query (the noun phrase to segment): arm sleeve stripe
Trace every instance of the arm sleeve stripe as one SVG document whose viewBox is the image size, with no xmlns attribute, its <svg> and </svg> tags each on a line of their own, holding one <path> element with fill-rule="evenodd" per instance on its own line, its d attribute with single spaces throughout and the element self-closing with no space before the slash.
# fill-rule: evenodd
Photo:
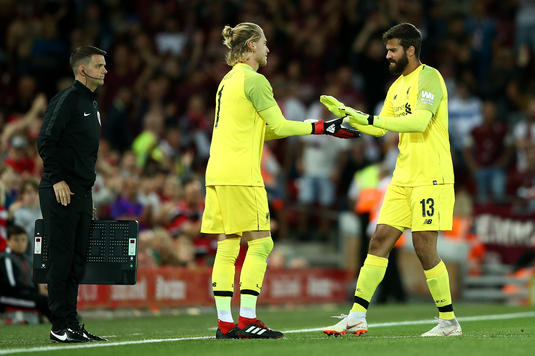
<svg viewBox="0 0 535 356">
<path fill-rule="evenodd" d="M 5 260 L 6 269 L 6 273 L 8 277 L 9 282 L 12 287 L 15 287 L 16 285 L 15 276 L 14 278 L 12 262 L 10 258 L 6 257 Z"/>
<path fill-rule="evenodd" d="M 72 86 L 66 90 L 61 96 L 58 101 L 55 107 L 52 115 L 48 124 L 46 131 L 46 135 L 51 135 L 51 131 L 58 115 L 62 105 L 66 98 L 72 91 L 76 90 L 76 87 Z"/>
<path fill-rule="evenodd" d="M 28 308 L 34 308 L 36 307 L 36 303 L 35 301 L 17 298 L 10 297 L 0 296 L 0 303 L 10 305 L 12 306 L 16 306 Z"/>
</svg>

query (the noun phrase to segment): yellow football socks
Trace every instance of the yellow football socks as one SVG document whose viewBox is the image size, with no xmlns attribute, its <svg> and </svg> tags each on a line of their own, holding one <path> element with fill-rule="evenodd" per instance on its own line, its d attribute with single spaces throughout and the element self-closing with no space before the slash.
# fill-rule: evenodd
<svg viewBox="0 0 535 356">
<path fill-rule="evenodd" d="M 234 288 L 235 262 L 240 250 L 240 238 L 229 238 L 224 240 L 218 241 L 218 247 L 214 263 L 212 274 L 212 285 L 214 293 L 214 296 L 232 297 Z"/>
<path fill-rule="evenodd" d="M 368 254 L 358 277 L 353 306 L 351 311 L 356 312 L 366 312 L 370 301 L 378 286 L 384 277 L 388 263 L 388 259 L 369 254 Z"/>
<path fill-rule="evenodd" d="M 431 294 L 439 311 L 439 317 L 445 320 L 450 320 L 456 317 L 453 311 L 452 301 L 449 282 L 449 275 L 443 261 L 436 265 L 436 266 L 429 270 L 424 271 Z"/>
<path fill-rule="evenodd" d="M 248 241 L 248 249 L 241 272 L 240 281 L 240 288 L 241 294 L 248 294 L 258 296 L 261 290 L 262 285 L 267 265 L 266 261 L 273 247 L 273 241 L 271 237 L 266 237 Z"/>
</svg>

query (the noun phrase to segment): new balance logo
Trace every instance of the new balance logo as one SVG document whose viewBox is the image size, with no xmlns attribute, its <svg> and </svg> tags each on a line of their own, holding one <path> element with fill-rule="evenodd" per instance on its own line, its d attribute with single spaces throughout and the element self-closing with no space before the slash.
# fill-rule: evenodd
<svg viewBox="0 0 535 356">
<path fill-rule="evenodd" d="M 333 124 L 329 126 L 328 126 L 325 131 L 329 132 L 330 133 L 334 133 L 335 131 L 335 125 Z"/>
<path fill-rule="evenodd" d="M 426 219 L 424 222 L 424 224 L 432 224 L 432 219 Z"/>
</svg>

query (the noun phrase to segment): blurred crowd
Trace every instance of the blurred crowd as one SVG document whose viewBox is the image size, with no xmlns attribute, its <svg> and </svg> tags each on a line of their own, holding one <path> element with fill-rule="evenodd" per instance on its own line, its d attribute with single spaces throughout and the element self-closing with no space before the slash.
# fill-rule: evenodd
<svg viewBox="0 0 535 356">
<path fill-rule="evenodd" d="M 24 226 L 33 241 L 33 221 L 40 216 L 37 187 L 42 167 L 35 143 L 48 101 L 59 91 L 71 85 L 74 77 L 68 63 L 70 52 L 79 45 L 93 45 L 108 51 L 105 85 L 97 91 L 103 128 L 93 197 L 99 219 L 137 219 L 140 223 L 140 264 L 190 266 L 210 264 L 214 254 L 216 237 L 200 234 L 200 220 L 204 206 L 204 171 L 208 159 L 217 85 L 229 68 L 225 63 L 221 32 L 224 26 L 246 21 L 257 23 L 264 29 L 270 51 L 267 66 L 260 69 L 273 86 L 275 97 L 287 120 L 330 119 L 331 115 L 318 101 L 320 94 L 333 95 L 349 106 L 371 113 L 379 114 L 386 91 L 395 78 L 388 71 L 381 34 L 397 22 L 412 22 L 423 34 L 422 62 L 438 69 L 444 77 L 449 93 L 449 130 L 456 177 L 456 191 L 468 195 L 475 204 L 503 204 L 520 213 L 535 213 L 535 0 L 481 0 L 463 1 L 421 0 L 258 0 L 105 0 L 87 1 L 63 0 L 0 0 L 0 131 L 0 241 L 9 222 Z M 329 240 L 339 211 L 353 211 L 355 197 L 347 198 L 357 172 L 376 163 L 386 175 L 393 171 L 397 154 L 397 133 L 378 138 L 366 137 L 350 142 L 322 136 L 297 137 L 265 143 L 262 170 L 271 205 L 273 231 L 276 239 Z"/>
</svg>

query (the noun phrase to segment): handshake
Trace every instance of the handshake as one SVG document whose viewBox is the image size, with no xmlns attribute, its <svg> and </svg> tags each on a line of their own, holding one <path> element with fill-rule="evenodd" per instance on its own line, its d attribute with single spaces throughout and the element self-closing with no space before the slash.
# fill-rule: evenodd
<svg viewBox="0 0 535 356">
<path fill-rule="evenodd" d="M 349 122 L 350 118 L 353 118 L 358 124 L 365 125 L 369 125 L 373 124 L 373 116 L 345 106 L 345 105 L 332 96 L 322 95 L 320 98 L 320 102 L 326 106 L 332 113 L 339 118 L 327 121 L 320 121 L 312 122 L 313 127 L 312 134 L 326 134 L 341 138 L 356 138 L 360 137 L 360 132 L 352 128 L 346 128 L 341 125 Z"/>
</svg>

